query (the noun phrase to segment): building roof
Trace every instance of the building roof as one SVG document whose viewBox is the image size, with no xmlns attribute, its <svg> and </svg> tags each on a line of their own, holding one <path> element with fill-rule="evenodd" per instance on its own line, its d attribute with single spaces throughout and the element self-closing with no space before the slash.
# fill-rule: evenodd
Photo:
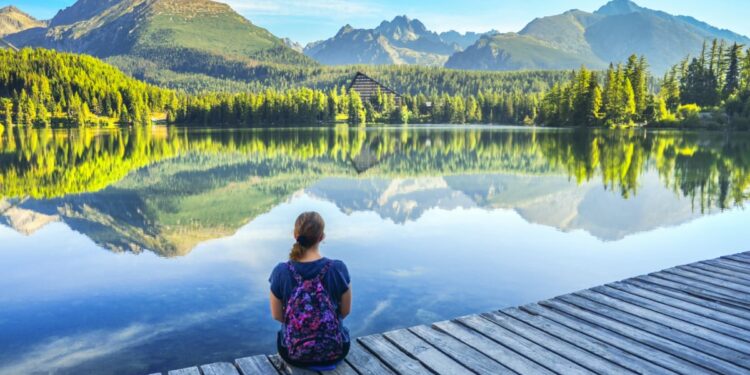
<svg viewBox="0 0 750 375">
<path fill-rule="evenodd" d="M 353 89 L 359 93 L 364 98 L 370 98 L 376 96 L 379 88 L 382 93 L 393 94 L 399 98 L 400 94 L 394 90 L 361 72 L 357 72 L 350 85 L 349 86 L 349 90 Z"/>
</svg>

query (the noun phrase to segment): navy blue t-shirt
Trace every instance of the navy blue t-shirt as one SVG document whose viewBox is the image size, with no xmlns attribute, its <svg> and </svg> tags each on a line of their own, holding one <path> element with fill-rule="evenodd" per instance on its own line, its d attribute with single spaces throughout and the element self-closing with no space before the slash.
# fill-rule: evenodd
<svg viewBox="0 0 750 375">
<path fill-rule="evenodd" d="M 348 330 L 344 326 L 340 316 L 339 308 L 342 295 L 349 290 L 350 278 L 346 265 L 341 260 L 334 260 L 324 277 L 323 282 L 324 287 L 329 294 L 336 310 L 339 314 L 342 330 L 347 341 L 349 340 Z M 289 270 L 286 261 L 278 264 L 272 272 L 269 278 L 271 292 L 282 301 L 284 309 L 297 284 L 296 281 Z M 298 262 L 292 262 L 295 269 L 303 279 L 310 279 L 317 277 L 329 259 L 325 257 L 315 261 L 302 263 Z"/>
</svg>

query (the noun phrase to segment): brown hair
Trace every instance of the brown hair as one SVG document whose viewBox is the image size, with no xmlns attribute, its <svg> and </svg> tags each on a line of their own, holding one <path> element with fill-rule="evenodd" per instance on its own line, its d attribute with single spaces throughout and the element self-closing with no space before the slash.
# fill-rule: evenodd
<svg viewBox="0 0 750 375">
<path fill-rule="evenodd" d="M 318 244 L 323 239 L 325 226 L 323 218 L 316 212 L 306 212 L 299 215 L 295 222 L 294 235 L 296 242 L 290 251 L 289 258 L 294 261 L 300 260 L 303 256 L 306 250 Z"/>
</svg>

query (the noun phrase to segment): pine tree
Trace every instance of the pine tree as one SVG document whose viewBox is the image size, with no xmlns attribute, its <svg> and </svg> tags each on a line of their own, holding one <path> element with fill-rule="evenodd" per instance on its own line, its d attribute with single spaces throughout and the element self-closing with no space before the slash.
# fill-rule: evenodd
<svg viewBox="0 0 750 375">
<path fill-rule="evenodd" d="M 635 94 L 631 82 L 629 78 L 625 78 L 624 89 L 624 97 L 625 101 L 624 118 L 627 123 L 631 122 L 633 118 L 636 114 L 636 105 Z"/>
<path fill-rule="evenodd" d="M 594 126 L 598 125 L 602 117 L 601 111 L 602 101 L 602 92 L 597 82 L 597 84 L 590 85 L 591 91 L 589 97 L 590 101 L 588 106 L 589 112 L 589 117 L 587 122 L 589 126 Z"/>
<path fill-rule="evenodd" d="M 4 119 L 3 123 L 7 129 L 11 129 L 13 126 L 13 102 L 9 99 L 2 99 L 2 107 L 4 115 Z"/>
<path fill-rule="evenodd" d="M 750 91 L 750 48 L 745 53 L 743 60 L 742 58 L 741 77 L 741 82 L 740 86 L 742 90 Z"/>
<path fill-rule="evenodd" d="M 365 109 L 360 96 L 355 90 L 351 90 L 349 94 L 348 120 L 349 124 L 356 125 L 360 125 L 365 123 L 366 118 L 366 114 Z"/>
<path fill-rule="evenodd" d="M 728 69 L 727 67 L 725 82 L 722 94 L 725 99 L 736 93 L 740 87 L 740 56 L 742 52 L 741 46 L 736 43 L 734 43 L 730 50 L 728 58 Z"/>
<path fill-rule="evenodd" d="M 674 65 L 665 75 L 662 81 L 661 90 L 660 92 L 665 104 L 670 111 L 675 111 L 680 103 L 680 83 L 678 77 L 678 66 Z"/>
</svg>

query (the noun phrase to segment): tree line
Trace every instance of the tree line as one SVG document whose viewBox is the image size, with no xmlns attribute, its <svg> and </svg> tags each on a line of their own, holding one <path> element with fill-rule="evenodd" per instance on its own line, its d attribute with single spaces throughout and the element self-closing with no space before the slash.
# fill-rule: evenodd
<svg viewBox="0 0 750 375">
<path fill-rule="evenodd" d="M 98 191 L 119 181 L 131 172 L 153 163 L 162 162 L 157 170 L 162 172 L 170 166 L 163 161 L 180 156 L 175 172 L 186 180 L 171 179 L 164 183 L 166 190 L 147 188 L 142 198 L 147 201 L 156 193 L 160 202 L 211 189 L 221 183 L 247 181 L 247 176 L 263 177 L 253 186 L 272 194 L 295 191 L 301 187 L 284 185 L 310 176 L 307 185 L 320 176 L 356 176 L 366 169 L 371 176 L 410 177 L 428 174 L 509 173 L 567 176 L 579 183 L 598 180 L 607 189 L 628 198 L 638 195 L 645 173 L 656 171 L 665 187 L 694 201 L 696 209 L 726 208 L 742 205 L 750 198 L 750 165 L 747 161 L 750 144 L 747 137 L 727 137 L 722 133 L 698 134 L 694 132 L 646 132 L 636 129 L 612 132 L 594 130 L 559 132 L 515 130 L 496 132 L 473 128 L 458 131 L 413 127 L 367 129 L 360 127 L 339 126 L 310 129 L 198 132 L 176 127 L 135 127 L 103 132 L 87 128 L 65 130 L 14 128 L 0 133 L 0 155 L 3 167 L 0 171 L 0 196 L 47 198 Z M 130 174 L 131 186 L 153 186 L 161 177 L 148 174 Z M 245 173 L 244 178 L 232 179 L 226 174 L 232 171 Z M 196 179 L 187 171 L 206 171 Z"/>
<path fill-rule="evenodd" d="M 604 72 L 590 71 L 583 67 L 575 72 L 472 72 L 420 67 L 369 67 L 381 81 L 397 89 L 407 88 L 402 96 L 380 94 L 370 100 L 363 100 L 358 93 L 345 88 L 353 67 L 318 67 L 317 74 L 302 67 L 278 76 L 267 70 L 268 79 L 298 80 L 309 83 L 310 87 L 295 87 L 284 84 L 278 89 L 272 84 L 264 90 L 251 90 L 239 92 L 180 93 L 143 83 L 92 57 L 37 49 L 25 49 L 17 52 L 0 50 L 0 123 L 6 127 L 21 126 L 73 126 L 127 124 L 149 124 L 154 117 L 164 118 L 170 124 L 253 127 L 339 122 L 354 124 L 375 123 L 462 123 L 489 124 L 536 124 L 556 126 L 612 126 L 642 124 L 689 124 L 697 120 L 701 110 L 711 109 L 727 118 L 726 122 L 750 125 L 750 54 L 737 44 L 729 46 L 715 40 L 710 47 L 706 45 L 700 55 L 677 64 L 658 82 L 649 73 L 646 58 L 633 55 L 623 64 L 612 65 Z M 276 69 L 270 65 L 257 69 Z"/>
<path fill-rule="evenodd" d="M 625 65 L 612 65 L 602 74 L 589 71 L 584 67 L 572 73 L 569 81 L 555 85 L 545 94 L 541 104 L 538 122 L 542 124 L 562 126 L 614 126 L 640 124 L 661 125 L 696 125 L 701 123 L 700 113 L 707 110 L 713 112 L 709 121 L 750 127 L 750 49 L 746 53 L 740 44 L 727 45 L 722 41 L 714 40 L 709 48 L 707 42 L 698 56 L 686 58 L 668 71 L 657 85 L 649 74 L 647 60 L 643 57 L 631 56 Z"/>
<path fill-rule="evenodd" d="M 151 124 L 152 112 L 160 112 L 175 105 L 177 97 L 174 92 L 143 83 L 127 76 L 117 69 L 90 56 L 61 53 L 43 49 L 23 49 L 19 51 L 0 50 L 0 125 L 9 128 L 16 126 L 80 126 L 118 123 L 123 124 Z"/>
</svg>

